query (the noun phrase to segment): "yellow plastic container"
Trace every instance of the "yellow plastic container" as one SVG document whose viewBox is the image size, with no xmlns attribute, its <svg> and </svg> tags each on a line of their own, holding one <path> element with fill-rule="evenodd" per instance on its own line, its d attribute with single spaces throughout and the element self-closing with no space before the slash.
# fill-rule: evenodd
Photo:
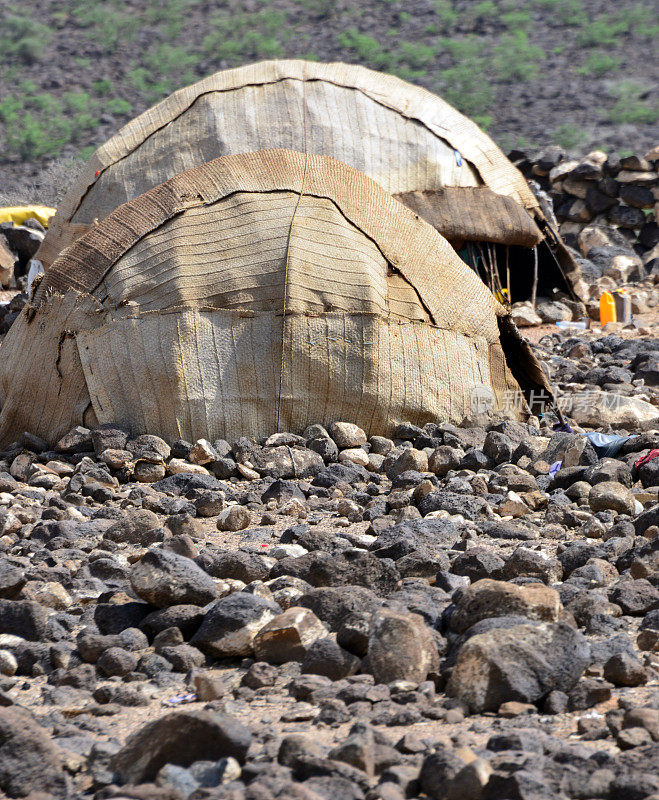
<svg viewBox="0 0 659 800">
<path fill-rule="evenodd" d="M 603 326 L 610 322 L 617 322 L 616 304 L 613 296 L 609 291 L 604 291 L 600 298 L 600 321 L 602 326 Z"/>
<path fill-rule="evenodd" d="M 0 207 L 0 223 L 7 222 L 12 222 L 17 225 L 22 225 L 28 218 L 34 218 L 47 228 L 52 217 L 56 213 L 56 209 L 48 207 L 35 205 L 33 206 Z"/>
</svg>

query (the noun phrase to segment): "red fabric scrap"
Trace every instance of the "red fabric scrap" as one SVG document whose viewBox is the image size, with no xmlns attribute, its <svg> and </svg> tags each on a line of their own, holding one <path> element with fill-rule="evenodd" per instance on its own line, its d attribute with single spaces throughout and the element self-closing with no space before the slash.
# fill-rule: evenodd
<svg viewBox="0 0 659 800">
<path fill-rule="evenodd" d="M 653 460 L 659 456 L 659 449 L 656 448 L 649 451 L 645 456 L 641 456 L 634 464 L 634 468 L 637 469 Z"/>
</svg>

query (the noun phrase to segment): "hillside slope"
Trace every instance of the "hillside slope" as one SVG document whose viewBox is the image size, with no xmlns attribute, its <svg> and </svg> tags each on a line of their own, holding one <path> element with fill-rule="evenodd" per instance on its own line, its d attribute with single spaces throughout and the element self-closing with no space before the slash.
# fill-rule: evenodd
<svg viewBox="0 0 659 800">
<path fill-rule="evenodd" d="M 533 147 L 554 143 L 583 152 L 590 144 L 625 152 L 656 144 L 659 113 L 659 62 L 650 55 L 659 33 L 657 1 L 567 0 L 381 0 L 254 0 L 215 2 L 191 0 L 29 0 L 17 5 L 3 4 L 0 15 L 0 190 L 29 181 L 50 160 L 80 155 L 84 157 L 132 117 L 177 88 L 216 70 L 266 58 L 295 57 L 355 62 L 399 75 L 440 94 L 486 127 L 504 148 Z"/>
</svg>

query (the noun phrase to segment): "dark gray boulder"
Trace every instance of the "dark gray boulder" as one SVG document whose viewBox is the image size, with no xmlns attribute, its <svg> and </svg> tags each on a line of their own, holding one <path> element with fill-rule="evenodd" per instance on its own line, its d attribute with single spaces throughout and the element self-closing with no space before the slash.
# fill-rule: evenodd
<svg viewBox="0 0 659 800">
<path fill-rule="evenodd" d="M 584 636 L 564 622 L 519 625 L 508 628 L 495 628 L 472 637 L 462 646 L 447 685 L 447 694 L 459 698 L 474 712 L 496 711 L 502 703 L 513 700 L 528 703 L 536 702 L 553 690 L 567 692 L 575 685 L 590 662 L 590 648 Z"/>
<path fill-rule="evenodd" d="M 205 711 L 182 711 L 166 715 L 141 727 L 129 737 L 124 747 L 112 757 L 110 764 L 124 782 L 137 784 L 153 780 L 162 766 L 169 764 L 188 766 L 200 760 L 216 761 L 221 758 L 232 757 L 243 763 L 251 741 L 251 735 L 247 728 L 236 719 L 228 715 Z"/>
<path fill-rule="evenodd" d="M 154 549 L 147 552 L 131 569 L 130 578 L 132 588 L 139 597 L 155 606 L 162 608 L 174 605 L 188 604 L 204 606 L 217 598 L 218 590 L 214 580 L 190 559 L 172 552 L 158 549 Z"/>
<path fill-rule="evenodd" d="M 0 789 L 10 797 L 24 797 L 34 792 L 45 793 L 54 798 L 64 798 L 69 796 L 70 788 L 69 781 L 63 768 L 63 759 L 60 750 L 50 739 L 47 732 L 37 723 L 28 711 L 20 708 L 0 708 Z"/>
</svg>

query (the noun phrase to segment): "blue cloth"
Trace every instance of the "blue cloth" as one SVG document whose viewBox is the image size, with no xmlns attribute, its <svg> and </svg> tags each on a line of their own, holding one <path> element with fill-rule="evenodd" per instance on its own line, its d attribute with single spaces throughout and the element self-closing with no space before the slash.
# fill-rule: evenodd
<svg viewBox="0 0 659 800">
<path fill-rule="evenodd" d="M 597 432 L 590 432 L 585 434 L 586 438 L 591 442 L 597 454 L 600 458 L 607 457 L 611 458 L 618 454 L 623 444 L 635 436 L 620 436 L 613 434 L 604 434 Z"/>
</svg>

